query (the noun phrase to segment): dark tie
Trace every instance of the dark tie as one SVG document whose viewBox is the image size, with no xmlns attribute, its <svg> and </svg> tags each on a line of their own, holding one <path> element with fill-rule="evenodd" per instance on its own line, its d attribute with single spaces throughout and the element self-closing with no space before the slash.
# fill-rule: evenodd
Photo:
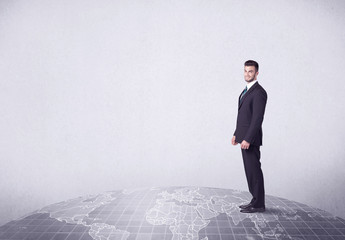
<svg viewBox="0 0 345 240">
<path fill-rule="evenodd" d="M 247 86 L 246 86 L 241 95 L 240 99 L 241 101 L 243 97 L 247 91 Z"/>
</svg>

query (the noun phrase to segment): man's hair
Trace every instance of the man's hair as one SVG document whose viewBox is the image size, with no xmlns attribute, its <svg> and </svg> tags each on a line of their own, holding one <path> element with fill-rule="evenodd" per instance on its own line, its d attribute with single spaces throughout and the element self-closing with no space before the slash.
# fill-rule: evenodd
<svg viewBox="0 0 345 240">
<path fill-rule="evenodd" d="M 257 73 L 259 69 L 259 64 L 255 61 L 253 60 L 249 60 L 245 62 L 244 66 L 254 66 L 256 71 Z"/>
</svg>

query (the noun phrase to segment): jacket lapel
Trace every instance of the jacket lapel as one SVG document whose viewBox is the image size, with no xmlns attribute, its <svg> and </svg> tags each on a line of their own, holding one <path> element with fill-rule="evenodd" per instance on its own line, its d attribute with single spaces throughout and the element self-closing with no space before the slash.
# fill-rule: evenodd
<svg viewBox="0 0 345 240">
<path fill-rule="evenodd" d="M 251 87 L 250 88 L 244 95 L 242 99 L 240 99 L 241 95 L 240 94 L 239 101 L 239 107 L 237 108 L 241 109 L 240 108 L 248 95 L 258 86 L 258 82 L 257 82 Z"/>
</svg>

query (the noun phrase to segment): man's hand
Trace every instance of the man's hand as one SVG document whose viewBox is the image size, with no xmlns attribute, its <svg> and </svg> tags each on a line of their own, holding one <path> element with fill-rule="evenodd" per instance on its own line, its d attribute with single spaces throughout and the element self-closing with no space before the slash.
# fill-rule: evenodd
<svg viewBox="0 0 345 240">
<path fill-rule="evenodd" d="M 236 141 L 236 136 L 233 136 L 231 141 L 232 145 L 237 145 L 238 143 Z"/>
<path fill-rule="evenodd" d="M 250 145 L 251 144 L 246 141 L 244 139 L 241 144 L 241 149 L 249 149 Z"/>
</svg>

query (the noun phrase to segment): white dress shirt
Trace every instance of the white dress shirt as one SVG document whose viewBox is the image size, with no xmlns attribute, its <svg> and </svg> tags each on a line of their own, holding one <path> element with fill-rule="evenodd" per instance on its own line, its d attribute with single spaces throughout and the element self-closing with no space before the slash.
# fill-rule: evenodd
<svg viewBox="0 0 345 240">
<path fill-rule="evenodd" d="M 258 81 L 256 80 L 253 81 L 247 84 L 247 92 L 250 88 L 251 87 Z"/>
</svg>

